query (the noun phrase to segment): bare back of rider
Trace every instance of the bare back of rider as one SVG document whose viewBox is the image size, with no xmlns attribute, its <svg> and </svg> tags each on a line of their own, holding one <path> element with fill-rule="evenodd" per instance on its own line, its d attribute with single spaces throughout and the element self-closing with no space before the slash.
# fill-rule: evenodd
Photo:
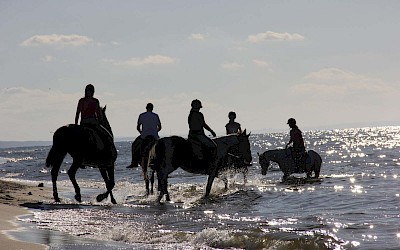
<svg viewBox="0 0 400 250">
<path fill-rule="evenodd" d="M 84 97 L 79 100 L 77 110 L 77 114 L 75 122 L 75 124 L 77 124 L 77 120 L 79 116 L 79 112 L 81 116 L 80 126 L 81 125 L 95 126 L 98 125 L 98 120 L 97 118 L 101 115 L 99 102 L 97 98 L 91 97 Z"/>
</svg>

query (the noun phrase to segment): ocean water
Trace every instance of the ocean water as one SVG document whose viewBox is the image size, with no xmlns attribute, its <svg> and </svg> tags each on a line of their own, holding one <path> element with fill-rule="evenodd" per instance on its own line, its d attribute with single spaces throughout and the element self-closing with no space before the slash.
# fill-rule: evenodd
<svg viewBox="0 0 400 250">
<path fill-rule="evenodd" d="M 19 238 L 47 244 L 53 249 L 400 249 L 400 127 L 391 126 L 303 132 L 307 149 L 313 149 L 321 155 L 323 162 L 320 181 L 303 181 L 303 175 L 297 175 L 290 182 L 281 183 L 282 173 L 274 163 L 266 175 L 262 177 L 257 154 L 272 149 L 283 148 L 288 140 L 288 133 L 271 133 L 250 135 L 254 165 L 249 168 L 248 184 L 244 185 L 242 174 L 229 172 L 229 190 L 224 190 L 223 182 L 217 179 L 214 183 L 210 199 L 203 198 L 207 176 L 189 174 L 179 169 L 170 175 L 169 188 L 172 202 L 156 203 L 156 195 L 145 196 L 145 188 L 140 169 L 125 169 L 130 162 L 130 142 L 117 142 L 118 156 L 116 164 L 116 183 L 114 194 L 118 204 L 113 206 L 109 199 L 101 203 L 96 202 L 95 197 L 106 190 L 98 169 L 94 168 L 79 169 L 77 179 L 82 189 L 82 203 L 75 202 L 73 189 L 66 172 L 71 163 L 71 157 L 65 158 L 58 180 L 61 203 L 55 203 L 51 200 L 29 206 L 35 214 L 19 218 L 25 226 L 25 233 L 16 233 Z M 49 150 L 49 145 L 0 149 L 0 178 L 51 186 L 50 170 L 45 167 L 45 159 Z"/>
</svg>

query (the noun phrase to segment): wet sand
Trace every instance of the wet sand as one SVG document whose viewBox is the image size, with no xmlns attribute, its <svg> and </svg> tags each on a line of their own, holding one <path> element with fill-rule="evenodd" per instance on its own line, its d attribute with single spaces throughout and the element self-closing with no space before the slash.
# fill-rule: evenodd
<svg viewBox="0 0 400 250">
<path fill-rule="evenodd" d="M 18 230 L 17 220 L 17 216 L 25 215 L 30 213 L 30 211 L 21 205 L 25 203 L 38 203 L 46 200 L 50 200 L 52 196 L 52 191 L 50 187 L 41 187 L 0 180 L 0 249 L 21 249 L 38 250 L 47 249 L 48 246 L 40 244 L 20 241 L 13 238 L 6 231 L 14 230 Z"/>
</svg>

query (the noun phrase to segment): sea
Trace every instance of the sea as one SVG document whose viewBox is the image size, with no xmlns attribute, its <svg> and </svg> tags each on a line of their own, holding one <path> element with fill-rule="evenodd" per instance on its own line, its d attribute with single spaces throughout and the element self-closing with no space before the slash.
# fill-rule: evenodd
<svg viewBox="0 0 400 250">
<path fill-rule="evenodd" d="M 225 190 L 223 181 L 215 179 L 209 199 L 204 198 L 207 176 L 192 174 L 179 169 L 169 175 L 170 202 L 156 202 L 157 194 L 145 196 L 145 186 L 140 168 L 126 169 L 131 160 L 131 140 L 116 142 L 118 153 L 115 169 L 116 185 L 113 192 L 118 204 L 113 205 L 109 199 L 99 204 L 95 197 L 106 189 L 98 169 L 90 167 L 78 170 L 77 179 L 82 189 L 82 203 L 75 202 L 73 188 L 66 172 L 73 161 L 68 155 L 64 160 L 58 179 L 59 192 L 62 203 L 56 203 L 51 199 L 27 206 L 33 213 L 18 218 L 23 229 L 12 233 L 14 237 L 27 241 L 46 244 L 52 249 L 400 249 L 400 126 L 382 126 L 331 130 L 302 131 L 307 147 L 319 153 L 323 160 L 320 179 L 306 180 L 304 175 L 295 174 L 287 182 L 282 182 L 282 173 L 274 163 L 266 175 L 262 176 L 257 154 L 273 149 L 283 148 L 289 139 L 287 133 L 251 134 L 250 139 L 253 160 L 245 184 L 242 173 L 228 172 L 229 187 Z M 45 160 L 51 145 L 30 145 L 17 147 L 0 147 L 0 179 L 9 180 L 36 185 L 43 183 L 45 187 L 51 187 L 50 169 L 45 167 Z"/>
</svg>

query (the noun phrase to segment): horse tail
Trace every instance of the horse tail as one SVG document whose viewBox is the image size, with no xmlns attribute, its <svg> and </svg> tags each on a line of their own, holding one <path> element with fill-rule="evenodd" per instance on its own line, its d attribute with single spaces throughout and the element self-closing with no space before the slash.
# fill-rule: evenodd
<svg viewBox="0 0 400 250">
<path fill-rule="evenodd" d="M 62 127 L 56 131 L 53 136 L 53 144 L 46 159 L 46 166 L 49 167 L 59 167 L 62 163 L 63 160 L 67 153 L 67 150 L 64 145 L 65 141 L 65 134 L 64 132 L 66 127 Z"/>
<path fill-rule="evenodd" d="M 161 140 L 156 141 L 151 147 L 148 153 L 147 160 L 146 164 L 143 164 L 146 169 L 146 173 L 147 172 L 147 168 L 148 166 L 152 166 L 151 168 L 155 170 L 158 168 L 158 162 L 160 158 L 159 152 L 160 150 L 159 148 L 163 146 L 163 143 L 160 143 L 164 140 L 163 139 L 159 139 Z"/>
</svg>

